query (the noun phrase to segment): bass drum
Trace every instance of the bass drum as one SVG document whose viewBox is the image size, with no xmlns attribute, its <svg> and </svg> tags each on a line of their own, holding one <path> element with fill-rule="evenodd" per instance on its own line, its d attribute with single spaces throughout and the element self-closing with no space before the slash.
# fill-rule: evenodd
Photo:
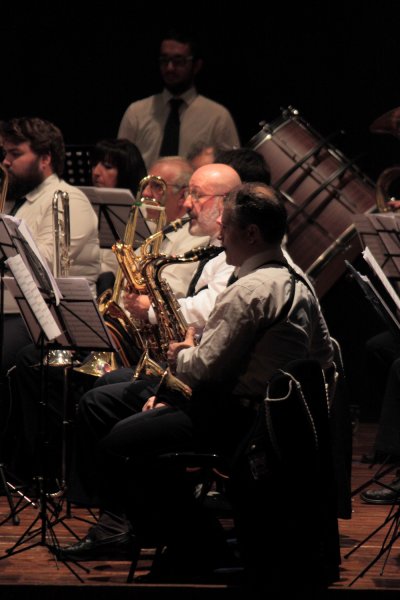
<svg viewBox="0 0 400 600">
<path fill-rule="evenodd" d="M 288 215 L 288 226 L 287 249 L 293 259 L 312 279 L 321 298 L 345 271 L 345 259 L 351 262 L 360 254 L 361 247 L 354 224 L 354 215 L 374 211 L 376 204 L 375 184 L 338 150 L 331 143 L 332 135 L 324 139 L 302 119 L 296 110 L 290 108 L 283 112 L 281 118 L 271 124 L 264 125 L 261 131 L 251 139 L 248 145 L 263 155 L 271 172 L 271 184 L 282 192 Z"/>
</svg>

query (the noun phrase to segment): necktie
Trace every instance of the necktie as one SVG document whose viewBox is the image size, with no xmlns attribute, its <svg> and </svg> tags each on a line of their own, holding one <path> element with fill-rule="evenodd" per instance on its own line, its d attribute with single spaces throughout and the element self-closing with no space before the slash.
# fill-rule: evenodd
<svg viewBox="0 0 400 600">
<path fill-rule="evenodd" d="M 12 216 L 16 216 L 15 215 L 19 209 L 26 201 L 27 200 L 26 197 L 23 197 L 17 200 L 16 200 L 9 214 Z"/>
<path fill-rule="evenodd" d="M 229 278 L 227 282 L 227 287 L 234 283 L 238 280 L 238 276 L 235 273 L 235 271 L 233 271 Z"/>
<path fill-rule="evenodd" d="M 170 112 L 165 125 L 163 138 L 160 151 L 160 156 L 174 156 L 179 154 L 179 143 L 180 121 L 179 109 L 184 100 L 177 98 L 173 98 L 169 100 L 170 106 Z"/>
</svg>

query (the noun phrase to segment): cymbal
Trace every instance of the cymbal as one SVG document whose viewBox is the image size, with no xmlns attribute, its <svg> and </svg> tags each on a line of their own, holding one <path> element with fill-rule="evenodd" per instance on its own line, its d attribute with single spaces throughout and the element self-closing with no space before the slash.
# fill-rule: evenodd
<svg viewBox="0 0 400 600">
<path fill-rule="evenodd" d="M 395 136 L 400 138 L 400 106 L 387 112 L 379 117 L 370 125 L 369 130 L 373 133 L 387 134 L 391 134 Z"/>
</svg>

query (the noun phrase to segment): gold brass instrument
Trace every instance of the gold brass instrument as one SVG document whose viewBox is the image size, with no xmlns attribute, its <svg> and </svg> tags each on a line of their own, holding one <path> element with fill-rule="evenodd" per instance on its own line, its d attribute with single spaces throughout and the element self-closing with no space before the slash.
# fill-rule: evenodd
<svg viewBox="0 0 400 600">
<path fill-rule="evenodd" d="M 8 187 L 8 179 L 9 179 L 7 170 L 0 162 L 0 213 L 3 213 L 4 211 Z"/>
<path fill-rule="evenodd" d="M 98 298 L 99 310 L 106 322 L 107 327 L 112 337 L 120 360 L 123 366 L 130 366 L 137 362 L 137 348 L 143 348 L 144 342 L 140 331 L 133 320 L 129 318 L 119 303 L 121 298 L 124 279 L 124 272 L 120 265 L 117 271 L 114 285 L 112 290 L 107 290 Z M 132 249 L 134 243 L 138 217 L 140 208 L 144 206 L 154 208 L 157 215 L 155 220 L 151 219 L 155 224 L 156 232 L 160 231 L 165 223 L 165 211 L 164 207 L 167 187 L 163 179 L 157 176 L 148 175 L 140 181 L 135 201 L 131 208 L 124 234 L 124 240 L 123 244 Z M 106 373 L 118 369 L 117 354 L 113 352 L 93 352 L 83 364 L 74 370 L 93 376 L 98 377 Z M 160 188 L 160 198 L 148 197 L 143 196 L 145 188 L 152 184 Z M 162 237 L 158 236 L 158 246 L 154 249 L 158 250 Z"/>
<path fill-rule="evenodd" d="M 139 268 L 137 268 L 137 258 L 129 248 L 118 247 L 115 249 L 117 257 L 124 269 L 125 275 L 129 284 L 134 287 L 142 286 L 146 289 L 157 317 L 157 325 L 147 324 L 144 333 L 144 337 L 146 345 L 144 352 L 136 368 L 133 379 L 138 379 L 143 370 L 148 374 L 160 377 L 160 385 L 180 391 L 186 397 L 190 397 L 191 391 L 189 387 L 178 379 L 169 369 L 160 365 L 167 360 L 167 350 L 171 341 L 181 341 L 185 338 L 187 324 L 182 314 L 178 303 L 168 283 L 160 277 L 163 270 L 167 265 L 194 262 L 206 257 L 211 258 L 221 252 L 224 248 L 216 246 L 196 248 L 182 255 L 176 256 L 154 255 L 143 252 Z M 175 226 L 177 222 L 173 222 L 170 226 Z"/>
<path fill-rule="evenodd" d="M 158 253 L 159 244 L 165 234 L 180 228 L 191 219 L 186 217 L 175 220 L 161 230 L 148 237 L 135 254 L 132 246 L 118 242 L 112 247 L 129 287 L 138 294 L 145 294 L 150 296 L 150 300 L 152 300 L 152 291 L 148 279 L 147 270 L 152 262 L 160 257 L 167 258 L 166 256 Z M 153 358 L 157 360 L 163 360 L 164 358 L 159 332 L 159 325 L 152 325 L 144 321 L 132 320 L 135 324 L 136 329 L 141 332 L 141 343 L 140 348 L 150 351 Z"/>
<path fill-rule="evenodd" d="M 386 212 L 396 210 L 389 206 L 387 202 L 397 199 L 390 195 L 390 187 L 396 180 L 400 179 L 400 165 L 396 165 L 386 169 L 382 172 L 378 178 L 376 186 L 376 199 L 377 207 L 379 212 Z"/>
<path fill-rule="evenodd" d="M 166 361 L 169 344 L 173 341 L 184 341 L 188 326 L 181 312 L 179 303 L 167 281 L 161 277 L 164 268 L 172 264 L 184 264 L 201 260 L 205 258 L 210 259 L 223 252 L 223 247 L 210 246 L 195 248 L 182 255 L 149 258 L 143 270 L 153 307 L 157 316 L 158 334 L 160 346 L 160 353 L 162 360 Z M 163 388 L 173 391 L 178 391 L 187 399 L 191 398 L 192 389 L 171 372 L 170 367 L 164 367 L 150 357 L 148 349 L 146 349 L 135 371 L 133 379 L 137 379 L 143 370 L 148 374 L 160 377 L 157 394 Z"/>
</svg>

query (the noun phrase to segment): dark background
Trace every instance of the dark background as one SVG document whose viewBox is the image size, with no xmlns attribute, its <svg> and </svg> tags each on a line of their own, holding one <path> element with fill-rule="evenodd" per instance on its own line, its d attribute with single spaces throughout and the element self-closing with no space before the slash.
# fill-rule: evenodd
<svg viewBox="0 0 400 600">
<path fill-rule="evenodd" d="M 122 114 L 130 102 L 160 89 L 157 60 L 160 34 L 168 24 L 187 25 L 197 32 L 203 44 L 205 67 L 197 83 L 201 92 L 226 105 L 234 116 L 243 144 L 259 131 L 259 121 L 273 122 L 281 113 L 281 108 L 291 105 L 323 136 L 342 129 L 346 134 L 340 141 L 340 149 L 357 159 L 357 164 L 374 178 L 385 167 L 396 162 L 400 149 L 397 138 L 369 133 L 368 127 L 374 119 L 400 104 L 398 89 L 399 57 L 399 12 L 394 1 L 338 1 L 302 2 L 301 7 L 293 8 L 282 2 L 241 2 L 241 9 L 233 9 L 231 2 L 169 3 L 160 8 L 148 2 L 131 2 L 122 8 L 121 3 L 65 2 L 41 4 L 39 8 L 3 8 L 0 24 L 1 54 L 1 77 L 0 118 L 27 115 L 38 115 L 52 120 L 62 129 L 67 143 L 94 142 L 103 137 L 116 135 Z"/>
<path fill-rule="evenodd" d="M 102 138 L 115 136 L 123 113 L 129 103 L 161 89 L 157 60 L 160 37 L 166 26 L 187 24 L 198 33 L 203 45 L 205 65 L 198 82 L 200 92 L 228 106 L 236 122 L 243 144 L 259 131 L 259 121 L 273 122 L 280 116 L 282 108 L 292 105 L 323 137 L 341 129 L 345 133 L 336 139 L 338 148 L 374 180 L 383 169 L 400 161 L 400 141 L 395 136 L 371 134 L 368 127 L 380 115 L 400 105 L 399 83 L 399 10 L 395 1 L 327 1 L 323 2 L 307 1 L 294 8 L 283 2 L 242 2 L 237 9 L 229 2 L 166 3 L 160 7 L 149 2 L 111 3 L 73 2 L 41 3 L 39 8 L 3 7 L 0 24 L 1 64 L 0 119 L 26 115 L 42 116 L 56 123 L 63 132 L 67 143 L 92 143 Z M 380 326 L 356 290 L 348 283 L 339 282 L 323 301 L 331 329 L 343 344 L 351 372 L 363 380 L 363 341 Z M 358 393 L 358 383 L 353 385 L 355 397 Z"/>
</svg>

